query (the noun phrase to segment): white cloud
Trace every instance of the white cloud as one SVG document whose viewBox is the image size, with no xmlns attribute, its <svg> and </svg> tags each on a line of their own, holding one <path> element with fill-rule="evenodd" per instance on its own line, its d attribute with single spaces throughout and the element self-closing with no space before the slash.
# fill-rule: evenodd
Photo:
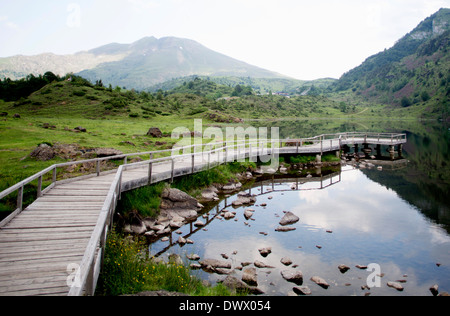
<svg viewBox="0 0 450 316">
<path fill-rule="evenodd" d="M 0 16 L 0 23 L 10 29 L 14 29 L 15 30 L 19 29 L 19 26 L 15 23 L 9 20 L 8 16 Z"/>
</svg>

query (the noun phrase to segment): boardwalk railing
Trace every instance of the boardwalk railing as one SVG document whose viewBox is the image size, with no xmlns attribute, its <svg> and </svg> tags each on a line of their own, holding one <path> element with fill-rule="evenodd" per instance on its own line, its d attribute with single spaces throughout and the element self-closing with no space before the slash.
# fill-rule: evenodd
<svg viewBox="0 0 450 316">
<path fill-rule="evenodd" d="M 220 164 L 243 159 L 287 153 L 312 153 L 321 154 L 327 152 L 340 150 L 343 145 L 365 143 L 388 145 L 396 145 L 406 143 L 406 134 L 372 133 L 353 133 L 325 134 L 310 138 L 271 140 L 251 140 L 247 139 L 178 147 L 167 150 L 135 153 L 57 164 L 51 166 L 35 174 L 0 193 L 0 200 L 17 191 L 17 207 L 12 213 L 0 223 L 0 229 L 8 224 L 12 219 L 23 211 L 23 201 L 24 187 L 34 181 L 38 180 L 36 199 L 42 196 L 61 182 L 72 181 L 85 177 L 100 176 L 101 172 L 101 162 L 111 160 L 123 160 L 124 164 L 118 167 L 113 181 L 78 271 L 69 293 L 72 297 L 83 294 L 93 296 L 100 271 L 105 249 L 105 243 L 108 231 L 112 225 L 112 221 L 117 202 L 122 192 L 168 179 L 172 181 L 176 177 L 195 173 L 211 168 Z M 96 163 L 96 170 L 94 174 L 57 182 L 57 169 L 85 163 Z M 123 186 L 122 179 L 124 171 L 148 166 L 148 176 L 126 187 Z M 170 167 L 166 171 L 157 175 L 153 173 L 155 166 L 165 164 Z M 148 156 L 150 160 L 128 164 L 128 158 Z M 43 190 L 43 179 L 48 173 L 52 173 L 51 184 Z M 160 158 L 153 158 L 160 155 L 165 157 Z"/>
</svg>

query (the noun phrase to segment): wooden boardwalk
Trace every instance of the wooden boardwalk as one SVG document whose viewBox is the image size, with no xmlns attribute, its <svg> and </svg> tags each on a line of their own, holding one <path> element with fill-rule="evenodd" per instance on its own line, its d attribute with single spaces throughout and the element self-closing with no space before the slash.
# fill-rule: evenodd
<svg viewBox="0 0 450 316">
<path fill-rule="evenodd" d="M 253 144 L 234 145 L 221 144 L 212 149 L 200 153 L 154 159 L 133 164 L 124 164 L 116 170 L 100 173 L 100 169 L 93 175 L 60 182 L 56 181 L 57 168 L 84 162 L 72 162 L 53 166 L 0 193 L 0 199 L 14 192 L 18 193 L 18 209 L 0 224 L 0 296 L 73 295 L 93 295 L 101 266 L 106 237 L 117 202 L 122 192 L 165 180 L 172 180 L 177 177 L 198 172 L 225 162 L 264 155 L 308 153 L 321 154 L 339 150 L 345 144 L 401 145 L 406 142 L 406 135 L 379 134 L 362 137 L 358 135 L 351 137 L 316 138 L 297 140 L 270 141 L 266 148 L 260 142 Z M 32 204 L 22 210 L 23 186 L 38 180 L 38 196 Z M 53 183 L 42 191 L 42 179 L 46 173 L 53 173 Z M 146 155 L 152 157 L 159 152 L 132 154 L 114 157 L 115 159 Z M 113 158 L 89 160 L 99 166 L 101 161 Z"/>
</svg>

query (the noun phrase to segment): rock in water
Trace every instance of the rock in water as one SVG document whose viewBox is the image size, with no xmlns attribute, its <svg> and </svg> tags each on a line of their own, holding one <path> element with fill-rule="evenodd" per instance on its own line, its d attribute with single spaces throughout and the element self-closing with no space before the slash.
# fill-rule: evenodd
<svg viewBox="0 0 450 316">
<path fill-rule="evenodd" d="M 294 287 L 293 290 L 296 294 L 301 295 L 311 295 L 312 293 L 309 287 L 307 286 L 302 286 L 300 287 Z"/>
<path fill-rule="evenodd" d="M 269 248 L 265 248 L 259 249 L 259 251 L 261 255 L 261 256 L 266 257 L 272 252 L 272 248 L 268 247 Z"/>
<path fill-rule="evenodd" d="M 303 283 L 303 275 L 301 271 L 299 270 L 282 270 L 281 273 L 282 277 L 289 282 L 292 282 L 298 285 L 302 285 Z"/>
<path fill-rule="evenodd" d="M 350 271 L 350 267 L 347 266 L 343 264 L 338 267 L 338 268 L 342 274 L 346 273 L 349 269 Z"/>
<path fill-rule="evenodd" d="M 311 279 L 311 281 L 312 281 L 318 285 L 325 289 L 329 289 L 328 288 L 330 285 L 322 278 L 317 276 L 313 276 Z"/>
<path fill-rule="evenodd" d="M 291 212 L 289 212 L 285 214 L 285 215 L 282 219 L 279 224 L 283 226 L 290 225 L 296 223 L 301 219 Z"/>
<path fill-rule="evenodd" d="M 279 226 L 279 227 L 275 229 L 275 231 L 280 232 L 288 232 L 296 230 L 296 228 L 294 227 Z"/>
<path fill-rule="evenodd" d="M 257 273 L 255 268 L 246 268 L 243 273 L 242 280 L 246 283 L 251 286 L 257 286 Z"/>
<path fill-rule="evenodd" d="M 387 286 L 395 289 L 398 291 L 403 291 L 404 289 L 402 285 L 400 283 L 396 282 L 391 282 L 391 281 L 387 283 Z"/>
<path fill-rule="evenodd" d="M 248 220 L 253 216 L 253 212 L 249 211 L 250 210 L 245 210 L 244 215 L 244 217 Z"/>
</svg>

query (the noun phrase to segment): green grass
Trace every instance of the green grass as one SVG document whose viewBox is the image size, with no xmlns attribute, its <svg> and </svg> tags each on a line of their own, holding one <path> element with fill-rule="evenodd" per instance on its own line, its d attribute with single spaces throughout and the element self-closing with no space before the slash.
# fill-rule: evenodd
<svg viewBox="0 0 450 316">
<path fill-rule="evenodd" d="M 150 217 L 155 218 L 159 213 L 159 208 L 161 201 L 161 195 L 163 191 L 167 186 L 166 182 L 162 182 L 157 184 L 136 189 L 122 194 L 122 197 L 118 204 L 117 208 L 117 212 L 126 215 L 130 212 L 135 211 L 144 217 Z"/>
<path fill-rule="evenodd" d="M 192 271 L 186 266 L 169 262 L 168 264 L 160 263 L 156 263 L 148 258 L 147 249 L 144 242 L 137 240 L 132 240 L 124 238 L 113 230 L 109 234 L 107 242 L 103 268 L 100 276 L 96 295 L 101 296 L 115 296 L 129 294 L 135 294 L 140 292 L 149 291 L 166 290 L 172 292 L 184 293 L 193 296 L 229 296 L 234 294 L 222 285 L 218 285 L 214 287 L 207 287 L 203 285 L 200 279 L 192 276 Z"/>
</svg>

